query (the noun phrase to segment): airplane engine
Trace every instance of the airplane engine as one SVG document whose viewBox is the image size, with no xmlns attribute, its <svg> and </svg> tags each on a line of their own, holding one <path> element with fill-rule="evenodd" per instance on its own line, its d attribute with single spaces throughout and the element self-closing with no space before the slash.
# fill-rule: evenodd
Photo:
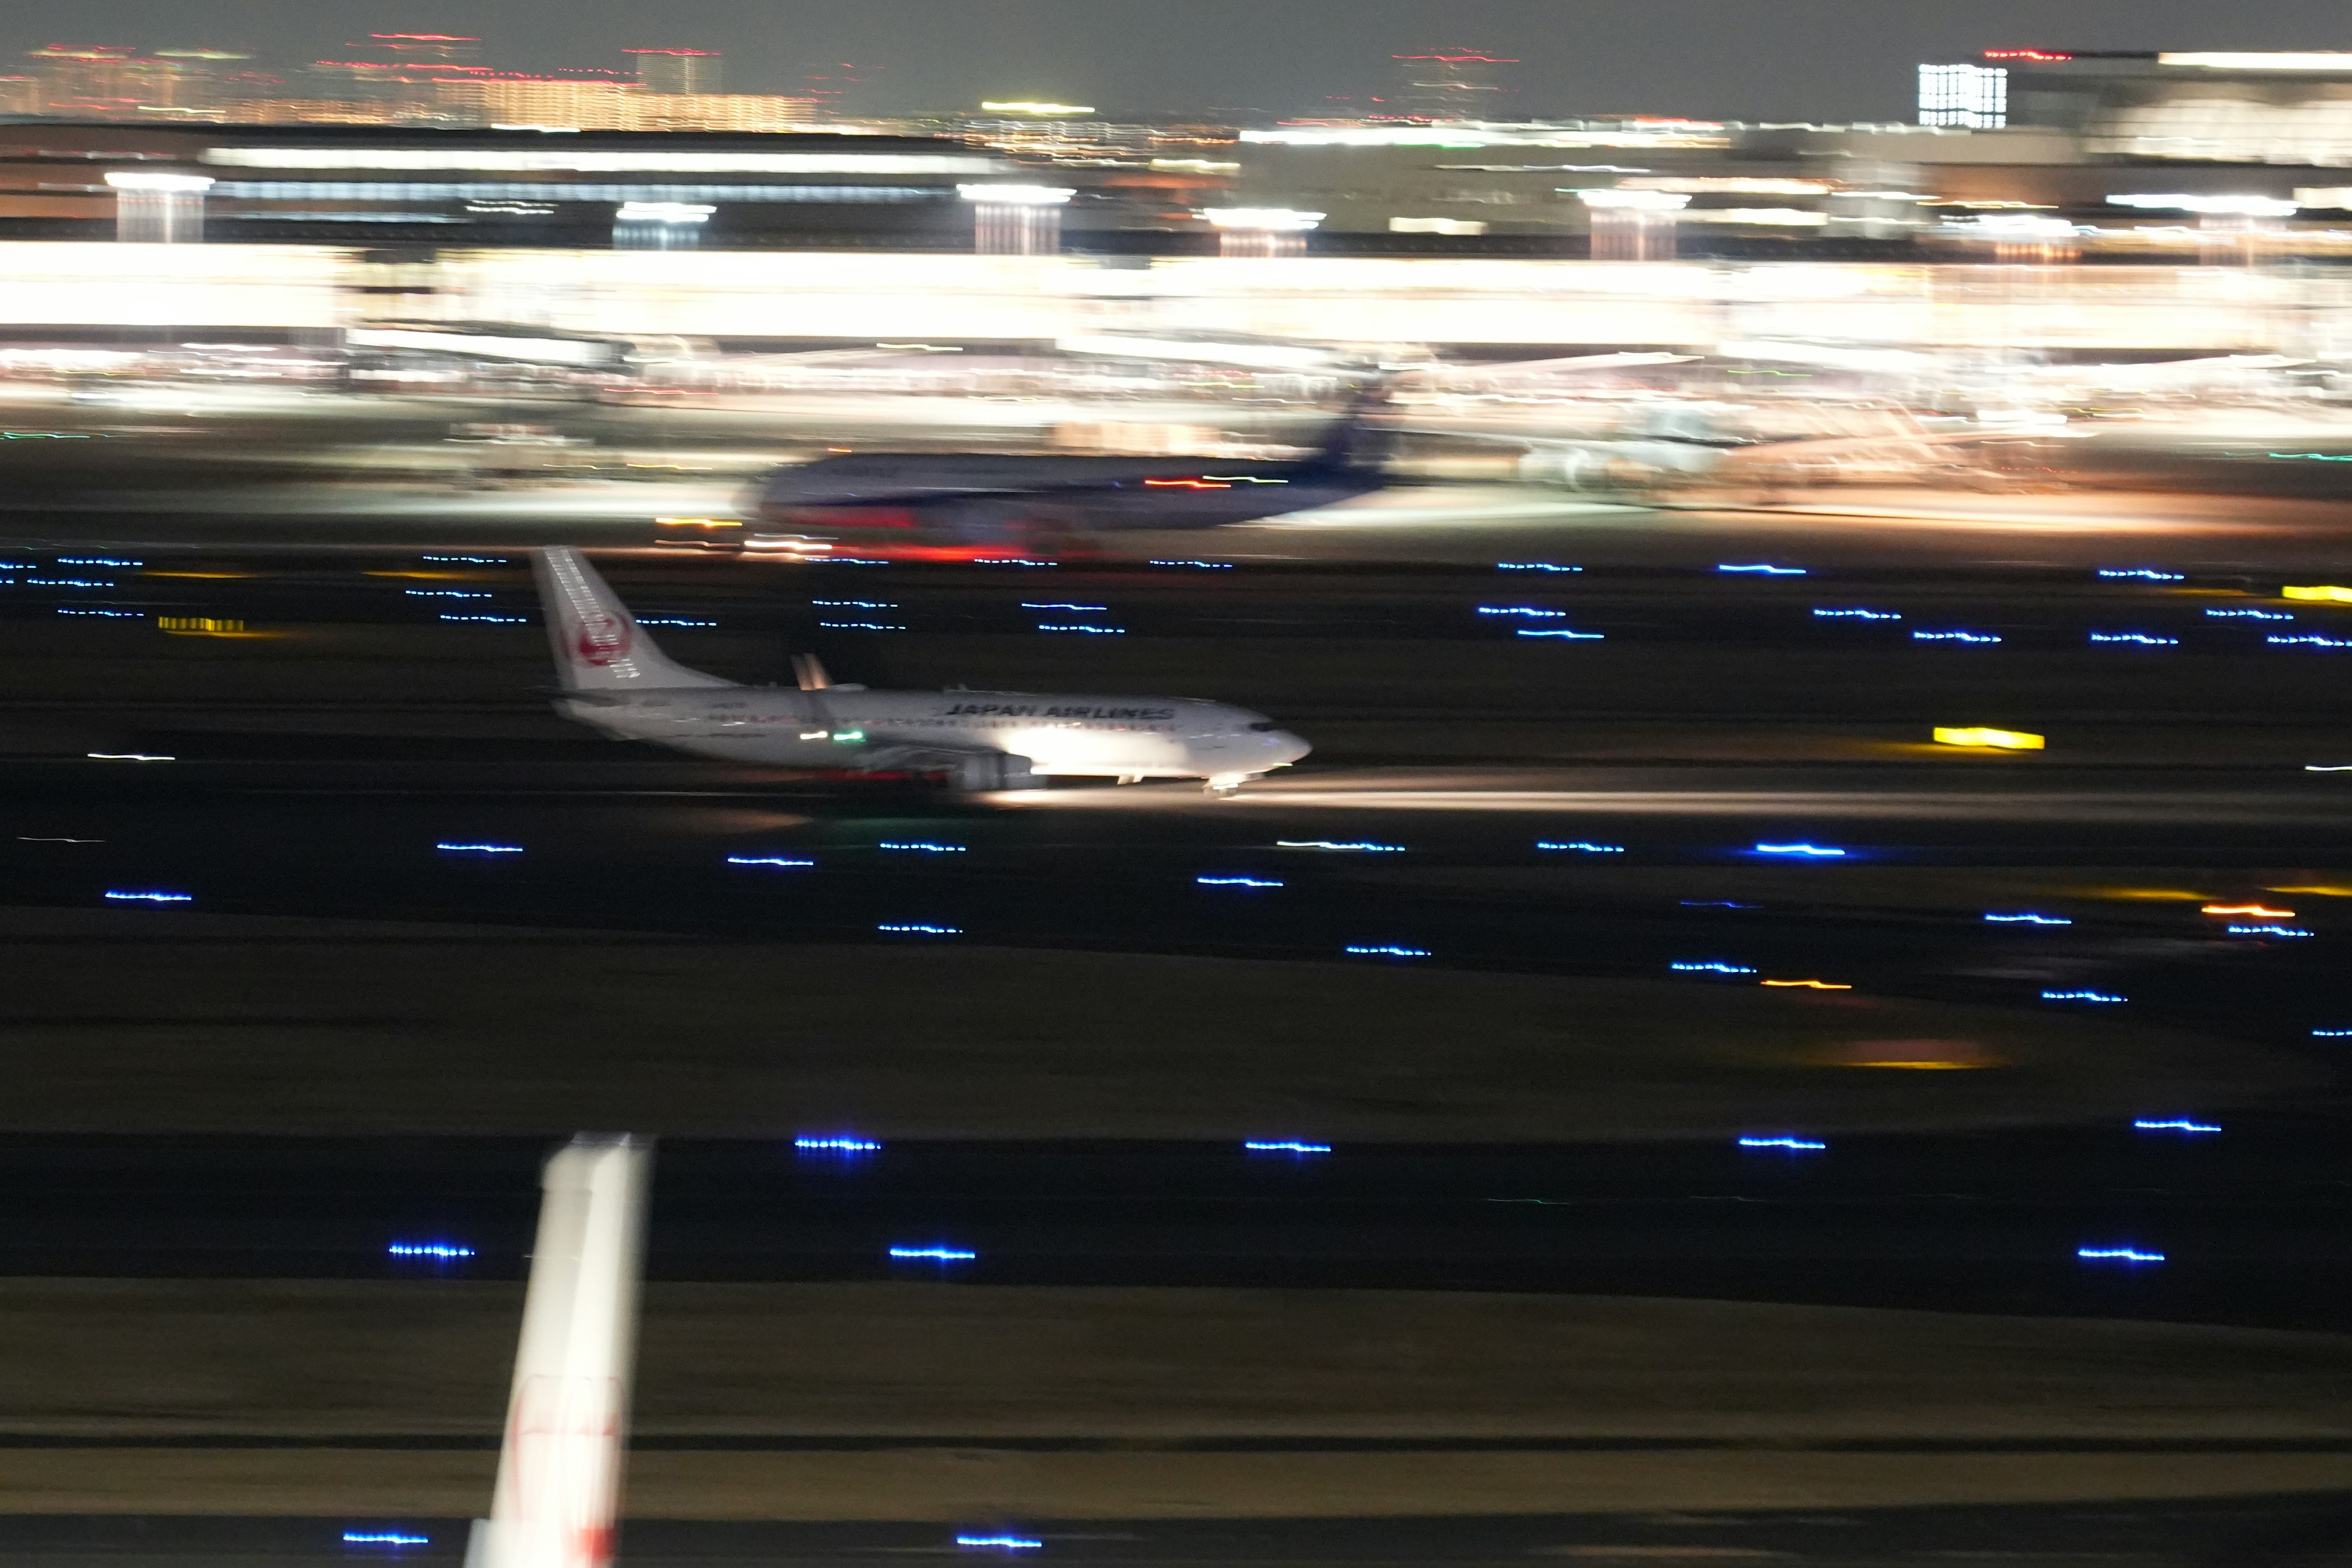
<svg viewBox="0 0 2352 1568">
<path fill-rule="evenodd" d="M 974 793 L 1044 787 L 1042 779 L 1033 771 L 1030 759 L 1008 753 L 993 752 L 967 757 L 957 763 L 951 773 L 953 787 L 960 792 Z"/>
</svg>

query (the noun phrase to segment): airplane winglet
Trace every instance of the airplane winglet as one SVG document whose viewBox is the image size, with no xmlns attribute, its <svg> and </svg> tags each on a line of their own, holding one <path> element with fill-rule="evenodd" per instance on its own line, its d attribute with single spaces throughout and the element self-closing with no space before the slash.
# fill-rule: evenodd
<svg viewBox="0 0 2352 1568">
<path fill-rule="evenodd" d="M 467 1552 L 467 1568 L 606 1568 L 612 1561 L 633 1374 L 646 1196 L 652 1153 L 651 1141 L 625 1135 L 582 1134 L 551 1158 L 542 1175 L 543 1197 L 490 1516 L 475 1523 Z"/>
</svg>

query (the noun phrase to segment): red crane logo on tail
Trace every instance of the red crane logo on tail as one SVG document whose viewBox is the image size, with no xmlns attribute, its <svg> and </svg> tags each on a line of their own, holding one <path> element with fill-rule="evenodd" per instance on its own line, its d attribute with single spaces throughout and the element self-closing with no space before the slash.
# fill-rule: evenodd
<svg viewBox="0 0 2352 1568">
<path fill-rule="evenodd" d="M 633 643 L 632 626 L 625 619 L 604 614 L 583 616 L 575 645 L 577 656 L 583 663 L 600 668 L 609 666 L 626 658 Z"/>
</svg>

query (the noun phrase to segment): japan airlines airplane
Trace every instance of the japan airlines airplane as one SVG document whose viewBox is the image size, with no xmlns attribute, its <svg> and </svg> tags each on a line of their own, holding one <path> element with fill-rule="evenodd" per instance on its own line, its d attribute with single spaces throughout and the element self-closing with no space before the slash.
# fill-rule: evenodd
<svg viewBox="0 0 2352 1568">
<path fill-rule="evenodd" d="M 796 658 L 799 689 L 742 686 L 681 667 L 665 657 L 593 569 L 572 548 L 539 551 L 533 562 L 562 691 L 555 705 L 562 715 L 612 735 L 735 762 L 849 773 L 939 774 L 966 792 L 1033 787 L 1045 776 L 1092 776 L 1121 781 L 1200 777 L 1220 794 L 1306 756 L 1312 748 L 1261 715 L 1235 707 L 1192 700 L 973 691 L 887 692 L 831 683 L 814 657 Z"/>
</svg>

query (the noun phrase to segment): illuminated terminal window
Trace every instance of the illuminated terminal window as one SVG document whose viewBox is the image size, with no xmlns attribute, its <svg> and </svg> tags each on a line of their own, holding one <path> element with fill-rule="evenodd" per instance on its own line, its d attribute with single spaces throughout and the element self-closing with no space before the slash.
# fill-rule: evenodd
<svg viewBox="0 0 2352 1568">
<path fill-rule="evenodd" d="M 1922 64 L 1918 68 L 1918 121 L 1921 125 L 1995 130 L 2006 126 L 2008 83 L 2008 68 L 1961 64 Z"/>
</svg>

